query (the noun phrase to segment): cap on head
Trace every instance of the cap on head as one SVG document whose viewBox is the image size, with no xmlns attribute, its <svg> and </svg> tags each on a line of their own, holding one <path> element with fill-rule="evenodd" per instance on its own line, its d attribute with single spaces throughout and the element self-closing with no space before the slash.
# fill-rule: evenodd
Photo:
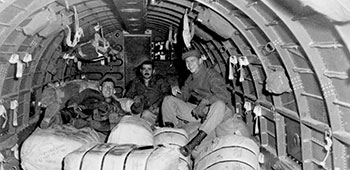
<svg viewBox="0 0 350 170">
<path fill-rule="evenodd" d="M 114 85 L 116 85 L 116 82 L 114 77 L 110 75 L 106 75 L 99 81 L 99 85 L 101 85 L 105 82 L 113 82 Z"/>
<path fill-rule="evenodd" d="M 184 60 L 189 57 L 193 56 L 199 58 L 201 57 L 201 55 L 199 51 L 197 50 L 190 50 L 182 54 L 182 59 Z"/>
</svg>

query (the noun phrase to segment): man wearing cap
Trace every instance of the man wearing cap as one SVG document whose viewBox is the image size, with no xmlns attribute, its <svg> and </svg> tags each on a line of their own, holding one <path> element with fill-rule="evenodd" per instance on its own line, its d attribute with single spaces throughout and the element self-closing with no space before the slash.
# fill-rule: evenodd
<svg viewBox="0 0 350 170">
<path fill-rule="evenodd" d="M 191 50 L 183 53 L 182 58 L 186 63 L 186 67 L 191 73 L 180 90 L 179 86 L 176 85 L 172 86 L 172 92 L 173 96 L 166 96 L 163 101 L 162 110 L 163 121 L 165 126 L 172 125 L 180 127 L 189 122 L 199 122 L 201 123 L 196 136 L 186 145 L 180 148 L 180 152 L 185 156 L 190 155 L 194 148 L 201 143 L 201 142 L 208 134 L 212 134 L 217 126 L 226 119 L 229 118 L 232 112 L 228 106 L 230 99 L 230 95 L 226 88 L 225 82 L 222 76 L 212 68 L 207 68 L 202 59 L 199 51 L 195 50 Z"/>
<path fill-rule="evenodd" d="M 140 114 L 140 117 L 144 119 L 154 126 L 158 118 L 159 108 L 163 98 L 167 95 L 170 90 L 170 86 L 166 80 L 163 76 L 155 74 L 154 63 L 149 60 L 145 60 L 140 66 L 139 70 L 141 75 L 132 80 L 126 92 L 125 97 L 133 99 L 135 103 L 131 107 L 132 112 L 135 114 Z"/>
</svg>

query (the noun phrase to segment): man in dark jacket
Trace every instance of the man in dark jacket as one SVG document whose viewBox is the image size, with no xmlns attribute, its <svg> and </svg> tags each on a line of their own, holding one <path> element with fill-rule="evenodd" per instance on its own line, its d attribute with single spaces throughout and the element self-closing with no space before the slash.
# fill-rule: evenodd
<svg viewBox="0 0 350 170">
<path fill-rule="evenodd" d="M 108 133 L 118 122 L 122 116 L 126 114 L 124 110 L 123 111 L 119 102 L 113 98 L 115 91 L 113 78 L 109 77 L 104 77 L 100 82 L 99 91 L 92 89 L 87 88 L 76 95 L 71 97 L 66 103 L 66 108 L 61 110 L 61 114 L 63 123 L 72 123 L 75 127 L 80 128 L 87 126 L 90 126 L 96 130 L 102 132 Z"/>
<path fill-rule="evenodd" d="M 208 134 L 213 132 L 216 127 L 224 120 L 232 116 L 232 112 L 228 106 L 230 99 L 230 95 L 226 88 L 224 80 L 220 74 L 213 69 L 207 68 L 204 64 L 199 51 L 195 50 L 191 50 L 184 53 L 181 59 L 185 60 L 187 69 L 191 72 L 184 85 L 181 89 L 181 91 L 178 85 L 172 86 L 172 94 L 175 96 L 169 96 L 165 97 L 162 106 L 162 112 L 163 120 L 165 125 L 175 125 L 176 127 L 180 127 L 189 122 L 201 122 L 197 135 L 186 145 L 180 148 L 180 152 L 185 156 L 188 156 L 192 151 Z"/>
<path fill-rule="evenodd" d="M 167 94 L 170 90 L 170 86 L 164 78 L 160 75 L 155 75 L 154 63 L 148 60 L 143 62 L 140 66 L 140 70 L 141 75 L 132 80 L 129 87 L 126 92 L 125 97 L 133 99 L 135 103 L 131 107 L 132 112 L 135 114 L 140 114 L 140 117 L 148 121 L 149 123 L 154 124 L 158 118 L 159 108 L 161 103 L 163 99 Z"/>
</svg>

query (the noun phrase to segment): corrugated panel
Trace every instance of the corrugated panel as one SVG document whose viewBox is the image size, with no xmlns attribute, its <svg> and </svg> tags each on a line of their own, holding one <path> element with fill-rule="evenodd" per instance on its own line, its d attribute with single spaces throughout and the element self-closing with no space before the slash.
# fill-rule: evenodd
<svg viewBox="0 0 350 170">
<path fill-rule="evenodd" d="M 3 89 L 3 82 L 5 81 L 5 77 L 7 70 L 9 66 L 8 64 L 0 64 L 0 89 Z"/>
<path fill-rule="evenodd" d="M 30 48 L 32 47 L 25 45 L 21 45 L 18 49 L 18 51 L 26 51 Z"/>
<path fill-rule="evenodd" d="M 346 159 L 347 167 L 350 167 L 350 157 L 347 157 Z M 347 155 L 350 155 L 350 147 L 347 147 L 346 151 Z"/>
<path fill-rule="evenodd" d="M 45 71 L 44 65 L 45 66 L 43 63 L 43 60 L 40 60 L 36 67 L 36 72 Z"/>
<path fill-rule="evenodd" d="M 283 107 L 284 107 L 295 112 L 297 112 L 297 108 L 295 100 L 295 97 L 293 93 L 284 93 L 280 96 L 281 98 Z"/>
<path fill-rule="evenodd" d="M 300 77 L 303 83 L 303 85 L 305 92 L 315 95 L 320 96 L 322 96 L 322 94 L 319 83 L 318 83 L 316 78 L 314 74 L 300 74 Z"/>
<path fill-rule="evenodd" d="M 12 3 L 23 8 L 25 8 L 29 6 L 33 1 L 29 0 L 17 0 L 14 2 Z"/>
<path fill-rule="evenodd" d="M 268 133 L 273 134 L 275 134 L 276 129 L 275 128 L 275 122 L 274 122 L 270 120 L 268 120 L 267 123 L 267 127 Z"/>
<path fill-rule="evenodd" d="M 15 70 L 16 72 L 16 64 L 11 64 L 7 71 L 6 77 L 7 79 L 12 78 L 14 78 L 16 74 Z"/>
<path fill-rule="evenodd" d="M 274 149 L 275 151 L 277 149 L 276 140 L 277 139 L 273 136 L 271 136 L 270 133 L 267 137 L 268 141 L 268 145 Z"/>
<path fill-rule="evenodd" d="M 22 116 L 18 116 L 17 119 L 18 126 L 15 126 L 19 128 L 23 126 L 24 116 L 25 115 L 20 115 Z"/>
<path fill-rule="evenodd" d="M 13 47 L 13 51 L 17 51 L 17 49 L 15 47 L 17 46 L 16 41 L 16 39 L 20 36 L 24 36 L 22 32 L 20 31 L 13 31 L 7 38 L 5 42 L 7 44 L 11 44 L 15 45 Z"/>
<path fill-rule="evenodd" d="M 345 131 L 349 132 L 350 134 L 350 122 L 347 120 L 350 120 L 350 108 L 344 107 L 339 107 L 341 118 L 342 119 Z"/>
<path fill-rule="evenodd" d="M 10 45 L 4 44 L 0 47 L 0 51 L 7 52 L 11 51 L 11 50 L 13 47 L 13 45 Z"/>
<path fill-rule="evenodd" d="M 291 49 L 290 51 L 293 61 L 296 66 L 296 67 L 301 68 L 310 68 L 310 60 L 309 62 L 305 54 L 302 53 L 297 50 Z"/>
<path fill-rule="evenodd" d="M 2 95 L 4 95 L 17 92 L 18 90 L 18 85 L 19 83 L 13 79 L 6 79 L 4 82 L 3 88 L 2 91 Z"/>
<path fill-rule="evenodd" d="M 4 10 L 0 13 L 0 22 L 3 23 L 8 23 L 16 17 L 22 10 L 14 7 L 12 6 L 10 6 Z"/>
<path fill-rule="evenodd" d="M 43 74 L 41 73 L 36 73 L 38 72 L 34 73 L 33 82 L 33 86 L 40 85 L 41 85 L 41 84 L 43 80 Z"/>
<path fill-rule="evenodd" d="M 241 83 L 236 83 L 234 86 L 236 91 L 243 92 L 243 88 Z M 238 77 L 237 80 L 238 82 Z"/>
<path fill-rule="evenodd" d="M 314 118 L 312 119 L 317 120 L 326 124 L 329 124 L 329 120 L 324 101 L 322 100 L 317 99 L 308 97 L 307 99 L 309 106 L 311 118 Z"/>
<path fill-rule="evenodd" d="M 285 124 L 286 130 L 285 135 L 286 133 L 287 154 L 300 162 L 302 162 L 302 158 L 301 141 L 300 126 L 299 122 L 297 122 L 288 118 L 285 118 Z M 282 136 L 283 138 L 283 134 L 279 134 Z"/>
<path fill-rule="evenodd" d="M 11 54 L 0 53 L 0 63 L 4 63 L 6 66 L 7 64 L 10 65 L 9 62 L 9 61 Z M 5 73 L 4 75 L 6 75 Z"/>
<path fill-rule="evenodd" d="M 25 114 L 26 114 L 24 111 L 24 102 L 22 99 L 22 102 L 19 102 L 18 111 L 17 116 L 20 117 L 24 115 Z"/>
<path fill-rule="evenodd" d="M 336 91 L 337 97 L 338 100 L 346 102 L 350 105 L 350 74 L 350 70 L 349 68 L 349 73 L 347 73 L 348 78 L 346 79 L 341 79 L 333 78 L 332 80 L 334 87 Z M 350 120 L 350 119 L 346 119 L 349 120 Z"/>
<path fill-rule="evenodd" d="M 29 36 L 27 37 L 26 37 L 24 41 L 23 40 L 22 44 L 28 44 L 28 45 L 32 44 L 32 43 L 36 38 L 36 36 Z"/>
<path fill-rule="evenodd" d="M 22 89 L 26 89 L 30 88 L 26 86 L 29 86 L 27 84 L 29 83 L 27 81 L 29 80 L 30 82 L 30 77 L 29 79 L 27 74 L 25 77 L 24 75 L 21 79 L 20 86 L 21 91 Z"/>
</svg>

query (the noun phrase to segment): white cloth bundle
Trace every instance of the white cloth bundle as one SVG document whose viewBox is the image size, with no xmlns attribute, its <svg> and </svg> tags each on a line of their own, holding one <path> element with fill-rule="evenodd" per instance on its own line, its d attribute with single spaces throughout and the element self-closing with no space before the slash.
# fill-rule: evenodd
<svg viewBox="0 0 350 170">
<path fill-rule="evenodd" d="M 180 154 L 178 150 L 172 147 L 157 147 L 153 148 L 152 146 L 142 147 L 137 147 L 134 145 L 120 145 L 108 143 L 104 143 L 100 144 L 90 144 L 82 147 L 66 156 L 64 160 L 64 170 L 177 170 L 178 166 L 178 161 Z"/>
<path fill-rule="evenodd" d="M 153 145 L 153 134 L 152 130 L 149 125 L 145 120 L 140 118 L 136 116 L 124 116 L 120 121 L 118 125 L 113 128 L 109 136 L 107 141 L 108 143 L 123 144 L 133 144 L 141 146 L 148 145 Z"/>
<path fill-rule="evenodd" d="M 76 129 L 72 127 L 68 126 L 55 126 L 47 129 L 41 129 L 39 128 L 34 131 L 32 135 L 27 138 L 24 142 L 21 148 L 20 153 L 21 165 L 24 170 L 62 170 L 62 163 L 63 159 L 67 154 L 88 143 L 102 142 L 97 132 L 90 128 Z"/>
</svg>

